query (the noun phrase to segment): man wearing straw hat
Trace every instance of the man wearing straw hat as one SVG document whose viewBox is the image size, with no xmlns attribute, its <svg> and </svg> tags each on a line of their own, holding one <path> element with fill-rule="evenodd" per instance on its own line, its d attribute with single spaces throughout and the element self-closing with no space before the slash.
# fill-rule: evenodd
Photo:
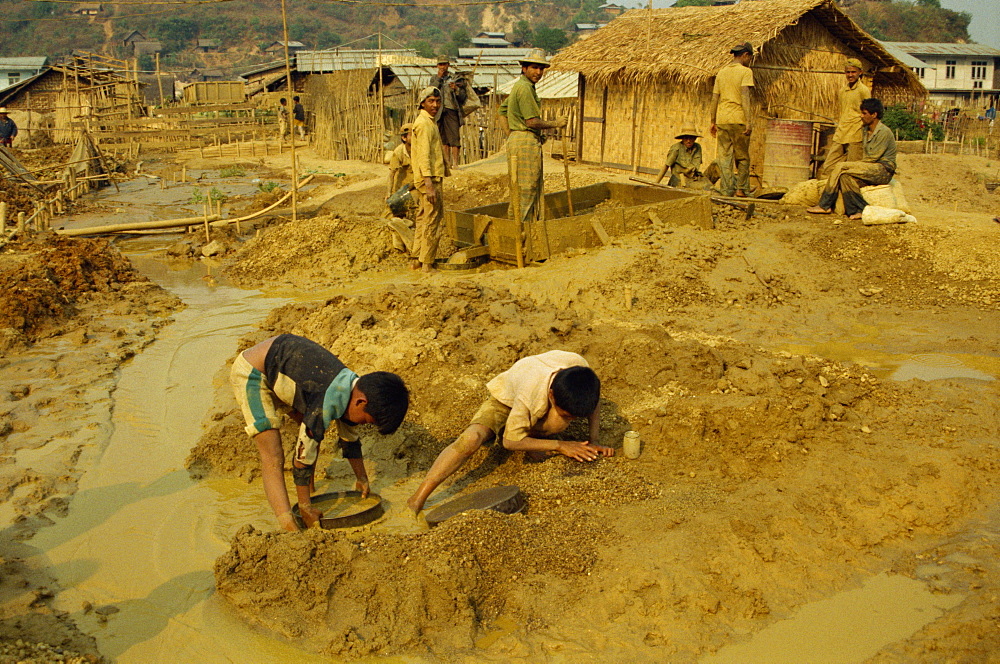
<svg viewBox="0 0 1000 664">
<path fill-rule="evenodd" d="M 464 124 L 462 108 L 466 98 L 466 94 L 463 81 L 453 76 L 449 71 L 450 63 L 447 56 L 442 56 L 438 59 L 437 68 L 437 75 L 431 77 L 429 85 L 438 89 L 441 96 L 441 105 L 435 118 L 440 132 L 445 155 L 445 160 L 449 167 L 456 167 L 460 159 L 460 149 L 461 143 L 460 128 Z"/>
<path fill-rule="evenodd" d="M 718 72 L 714 84 L 710 134 L 718 139 L 717 162 L 721 172 L 721 192 L 726 196 L 746 197 L 749 186 L 749 146 L 752 129 L 752 116 L 750 94 L 754 84 L 752 71 L 747 66 L 752 59 L 753 51 L 751 43 L 745 42 L 733 46 L 730 52 L 734 58 Z M 734 161 L 736 171 L 734 184 Z"/>
<path fill-rule="evenodd" d="M 0 145 L 8 147 L 12 147 L 13 138 L 17 136 L 18 132 L 17 126 L 13 119 L 9 118 L 6 107 L 0 107 Z"/>
<path fill-rule="evenodd" d="M 421 91 L 418 97 L 419 111 L 411 129 L 411 167 L 415 186 L 414 193 L 418 208 L 414 236 L 412 268 L 430 272 L 434 270 L 434 263 L 443 231 L 443 209 L 442 178 L 448 174 L 444 158 L 441 137 L 434 118 L 440 108 L 441 96 L 437 88 L 428 86 Z"/>
<path fill-rule="evenodd" d="M 672 145 L 668 152 L 667 159 L 656 180 L 659 184 L 668 171 L 672 174 L 667 184 L 672 187 L 681 186 L 681 178 L 694 178 L 700 175 L 699 170 L 702 163 L 702 147 L 696 142 L 700 135 L 694 127 L 686 127 L 675 137 L 680 141 Z"/>
<path fill-rule="evenodd" d="M 870 98 L 872 91 L 860 80 L 863 70 L 863 64 L 857 58 L 848 58 L 845 64 L 845 74 L 846 82 L 839 92 L 840 112 L 837 126 L 828 149 L 824 163 L 819 172 L 820 179 L 826 178 L 837 164 L 844 161 L 861 161 L 863 156 L 862 141 L 862 123 L 860 113 L 860 105 L 863 100 Z"/>
<path fill-rule="evenodd" d="M 507 154 L 510 182 L 512 219 L 518 213 L 522 222 L 537 219 L 540 212 L 540 202 L 543 189 L 543 176 L 542 129 L 565 128 L 568 118 L 562 117 L 549 122 L 541 119 L 540 101 L 535 86 L 550 65 L 541 49 L 534 49 L 529 55 L 519 60 L 523 74 L 515 83 L 508 98 L 502 103 L 498 113 L 506 119 L 509 133 L 507 144 Z"/>
</svg>

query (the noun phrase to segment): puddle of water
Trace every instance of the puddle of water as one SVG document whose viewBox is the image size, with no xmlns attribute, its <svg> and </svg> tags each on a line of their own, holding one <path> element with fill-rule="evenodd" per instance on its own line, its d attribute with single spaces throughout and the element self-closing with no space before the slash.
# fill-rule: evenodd
<svg viewBox="0 0 1000 664">
<path fill-rule="evenodd" d="M 922 582 L 900 576 L 879 575 L 866 580 L 861 588 L 840 593 L 832 597 L 806 605 L 792 618 L 776 623 L 756 634 L 749 642 L 725 647 L 714 654 L 701 659 L 700 664 L 851 664 L 863 661 L 887 645 L 907 637 L 963 601 L 964 595 L 939 595 L 931 593 Z"/>
</svg>

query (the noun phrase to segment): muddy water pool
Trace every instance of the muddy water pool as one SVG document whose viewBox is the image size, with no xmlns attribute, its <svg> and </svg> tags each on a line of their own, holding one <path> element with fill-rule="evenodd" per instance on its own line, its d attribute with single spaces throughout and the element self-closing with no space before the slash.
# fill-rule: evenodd
<svg viewBox="0 0 1000 664">
<path fill-rule="evenodd" d="M 119 384 L 113 395 L 113 431 L 95 463 L 82 478 L 67 517 L 38 533 L 31 542 L 62 588 L 55 606 L 72 614 L 83 630 L 96 637 L 101 652 L 117 662 L 329 662 L 257 633 L 229 615 L 224 604 L 214 597 L 213 563 L 227 549 L 231 536 L 246 523 L 270 530 L 273 522 L 259 485 L 224 479 L 192 481 L 182 463 L 201 432 L 202 423 L 212 401 L 217 371 L 235 351 L 237 338 L 284 300 L 219 284 L 202 264 L 176 270 L 151 258 L 147 250 L 156 243 L 147 240 L 124 247 L 138 268 L 182 299 L 187 305 L 154 343 L 122 369 Z M 84 601 L 98 607 L 113 605 L 120 610 L 102 623 L 97 612 L 83 612 Z"/>
</svg>

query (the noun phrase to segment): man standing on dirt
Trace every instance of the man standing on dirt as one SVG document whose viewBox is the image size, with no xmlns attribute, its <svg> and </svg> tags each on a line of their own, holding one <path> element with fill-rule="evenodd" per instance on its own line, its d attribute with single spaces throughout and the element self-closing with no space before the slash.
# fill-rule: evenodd
<svg viewBox="0 0 1000 664">
<path fill-rule="evenodd" d="M 860 113 L 860 103 L 871 96 L 871 90 L 860 80 L 863 70 L 862 62 L 855 58 L 849 58 L 845 65 L 846 85 L 839 90 L 840 113 L 836 130 L 831 140 L 824 163 L 819 172 L 820 179 L 827 177 L 835 166 L 844 161 L 859 161 L 863 158 L 862 141 L 862 123 Z"/>
<path fill-rule="evenodd" d="M 884 109 L 881 100 L 870 98 L 860 102 L 861 121 L 863 125 L 862 136 L 863 155 L 861 161 L 839 163 L 832 171 L 818 205 L 807 209 L 810 214 L 829 214 L 835 208 L 838 196 L 843 195 L 845 213 L 853 220 L 860 219 L 867 204 L 861 193 L 861 186 L 889 184 L 896 170 L 896 159 L 897 151 L 894 134 L 886 125 L 880 122 Z"/>
<path fill-rule="evenodd" d="M 6 107 L 0 107 L 0 145 L 8 147 L 12 147 L 13 139 L 18 135 L 18 129 L 14 120 L 8 117 L 7 111 Z"/>
<path fill-rule="evenodd" d="M 426 273 L 434 270 L 434 264 L 443 231 L 443 200 L 442 179 L 449 174 L 444 158 L 440 133 L 434 119 L 441 104 L 441 97 L 437 88 L 428 86 L 420 92 L 418 105 L 420 109 L 411 129 L 411 166 L 415 185 L 414 194 L 418 208 L 412 252 L 411 270 L 421 269 Z"/>
<path fill-rule="evenodd" d="M 752 128 L 751 89 L 754 85 L 752 70 L 748 67 L 753 55 L 752 44 L 745 42 L 735 45 L 730 51 L 734 59 L 718 72 L 714 83 L 710 134 L 718 139 L 717 162 L 721 172 L 721 193 L 726 196 L 746 197 L 749 189 L 749 174 L 750 164 L 749 147 Z M 734 179 L 734 161 L 735 165 L 735 184 Z"/>
<path fill-rule="evenodd" d="M 401 424 L 408 409 L 409 393 L 399 376 L 386 372 L 373 372 L 359 377 L 323 346 L 301 336 L 283 334 L 268 339 L 237 355 L 230 372 L 230 382 L 246 423 L 246 432 L 254 438 L 261 458 L 261 473 L 266 497 L 281 527 L 290 531 L 298 530 L 291 508 L 284 478 L 284 452 L 279 429 L 283 418 L 276 410 L 276 400 L 292 408 L 291 418 L 300 424 L 298 439 L 295 444 L 292 471 L 301 518 L 307 527 L 313 527 L 323 515 L 311 505 L 311 495 L 314 490 L 314 472 L 320 446 L 328 428 L 333 427 L 338 435 L 343 456 L 348 460 L 356 476 L 356 490 L 367 496 L 370 488 L 356 426 L 375 423 L 382 435 L 393 433 Z"/>
<path fill-rule="evenodd" d="M 279 140 L 283 141 L 285 137 L 289 132 L 289 111 L 286 98 L 283 97 L 279 99 L 279 105 L 277 111 L 278 115 L 279 133 Z"/>
<path fill-rule="evenodd" d="M 519 214 L 521 223 L 538 219 L 543 189 L 543 141 L 542 130 L 566 127 L 567 118 L 561 117 L 551 121 L 541 120 L 540 100 L 535 86 L 550 65 L 541 49 L 534 49 L 530 54 L 520 60 L 522 75 L 514 84 L 510 94 L 500 107 L 499 113 L 506 121 L 508 130 L 507 151 L 511 198 L 511 219 Z"/>
<path fill-rule="evenodd" d="M 299 96 L 294 96 L 293 99 L 294 103 L 293 114 L 293 119 L 294 125 L 297 129 L 300 137 L 304 142 L 306 137 L 305 130 L 305 126 L 306 118 L 304 109 Z"/>
<path fill-rule="evenodd" d="M 451 169 L 459 164 L 461 143 L 460 128 L 464 123 L 462 107 L 466 99 L 466 92 L 464 86 L 464 81 L 457 79 L 449 72 L 450 63 L 447 56 L 440 56 L 437 65 L 437 75 L 431 76 L 429 85 L 438 89 L 442 102 L 435 118 L 444 148 L 445 161 Z"/>
</svg>

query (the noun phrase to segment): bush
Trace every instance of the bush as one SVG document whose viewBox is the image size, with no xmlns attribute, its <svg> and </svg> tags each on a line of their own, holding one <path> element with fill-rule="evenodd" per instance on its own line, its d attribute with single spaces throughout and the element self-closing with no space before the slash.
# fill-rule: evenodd
<svg viewBox="0 0 1000 664">
<path fill-rule="evenodd" d="M 237 177 L 242 177 L 246 175 L 244 169 L 238 166 L 229 166 L 220 170 L 219 176 L 222 178 Z"/>
<path fill-rule="evenodd" d="M 882 120 L 886 125 L 895 132 L 900 140 L 925 140 L 930 131 L 932 140 L 941 141 L 944 137 L 942 124 L 931 121 L 928 117 L 916 112 L 909 110 L 902 106 L 890 106 L 885 109 Z"/>
</svg>

